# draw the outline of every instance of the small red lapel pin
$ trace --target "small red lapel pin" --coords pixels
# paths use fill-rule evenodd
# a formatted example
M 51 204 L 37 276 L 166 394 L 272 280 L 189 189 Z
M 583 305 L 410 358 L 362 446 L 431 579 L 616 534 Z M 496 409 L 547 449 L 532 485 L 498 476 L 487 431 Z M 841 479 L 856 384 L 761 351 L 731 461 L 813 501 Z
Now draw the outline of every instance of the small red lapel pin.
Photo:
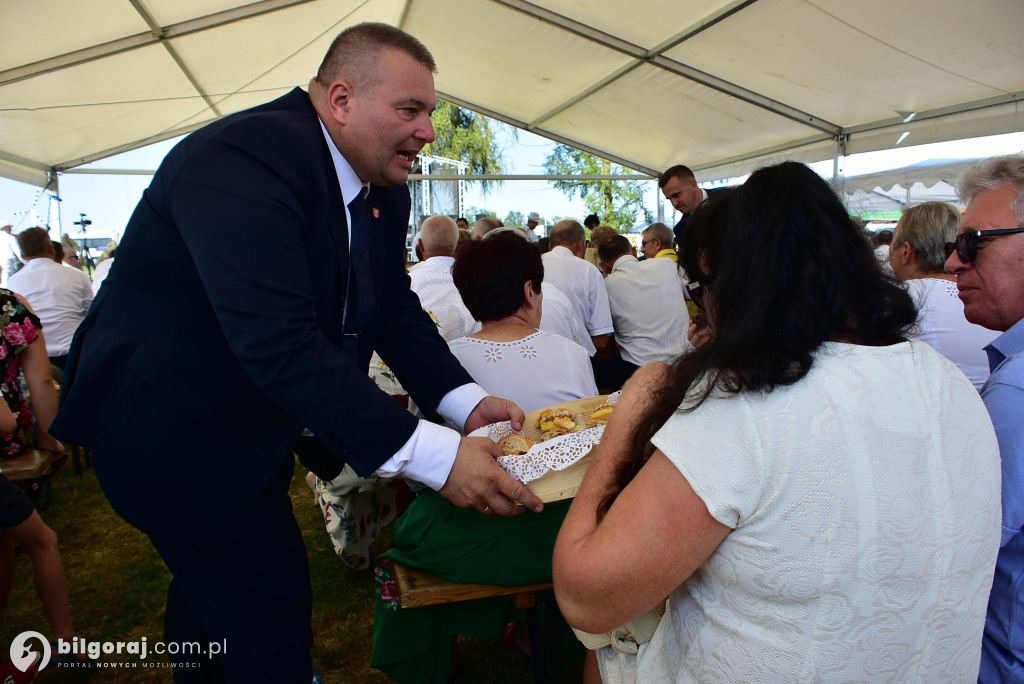
M 379 218 L 380 216 L 380 212 L 379 208 L 375 207 L 371 210 L 374 218 Z

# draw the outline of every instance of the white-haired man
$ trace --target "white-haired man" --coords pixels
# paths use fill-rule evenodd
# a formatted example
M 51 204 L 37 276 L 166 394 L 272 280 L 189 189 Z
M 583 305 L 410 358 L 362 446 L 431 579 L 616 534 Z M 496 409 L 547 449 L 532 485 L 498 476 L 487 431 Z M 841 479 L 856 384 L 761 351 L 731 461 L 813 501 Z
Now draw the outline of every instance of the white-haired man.
M 967 321 L 1004 333 L 986 347 L 991 373 L 981 392 L 997 434 L 1002 464 L 1002 537 L 984 632 L 979 680 L 985 684 L 1024 681 L 1024 423 L 1020 420 L 1024 413 L 1024 155 L 1014 155 L 984 160 L 964 173 L 957 185 L 959 197 L 969 204 L 959 226 L 956 241 L 947 245 L 946 271 L 954 274 Z
M 420 266 L 410 272 L 411 289 L 416 293 L 424 310 L 428 312 L 437 324 L 444 340 L 450 341 L 470 333 L 476 323 L 465 306 L 453 281 L 451 272 L 459 239 L 459 230 L 455 221 L 448 216 L 436 215 L 423 220 L 417 243 L 424 258 Z

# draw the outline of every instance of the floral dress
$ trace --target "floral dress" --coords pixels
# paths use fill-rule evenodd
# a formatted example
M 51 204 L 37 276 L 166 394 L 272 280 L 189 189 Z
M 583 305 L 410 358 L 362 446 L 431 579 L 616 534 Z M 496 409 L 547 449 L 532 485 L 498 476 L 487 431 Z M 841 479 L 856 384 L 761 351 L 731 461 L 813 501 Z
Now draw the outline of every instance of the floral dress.
M 0 458 L 13 456 L 32 446 L 36 440 L 32 414 L 22 387 L 20 354 L 38 337 L 41 324 L 37 316 L 31 313 L 11 291 L 0 288 L 0 390 L 8 406 L 17 419 L 17 427 L 13 433 L 0 435 Z

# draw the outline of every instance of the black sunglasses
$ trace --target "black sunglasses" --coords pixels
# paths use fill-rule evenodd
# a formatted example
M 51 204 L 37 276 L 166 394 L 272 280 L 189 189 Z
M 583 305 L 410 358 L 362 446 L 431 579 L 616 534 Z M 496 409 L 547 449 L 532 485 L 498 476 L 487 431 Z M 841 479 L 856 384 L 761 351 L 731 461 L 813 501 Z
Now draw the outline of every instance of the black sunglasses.
M 967 231 L 958 235 L 955 242 L 945 242 L 945 255 L 947 260 L 955 251 L 963 263 L 969 263 L 977 258 L 979 239 L 983 237 L 993 237 L 1024 232 L 1024 227 L 1008 229 L 982 230 Z
M 698 308 L 702 310 L 705 309 L 703 300 L 706 289 L 710 280 L 710 276 L 701 281 L 696 281 L 688 282 L 685 286 L 689 294 L 691 299 Z

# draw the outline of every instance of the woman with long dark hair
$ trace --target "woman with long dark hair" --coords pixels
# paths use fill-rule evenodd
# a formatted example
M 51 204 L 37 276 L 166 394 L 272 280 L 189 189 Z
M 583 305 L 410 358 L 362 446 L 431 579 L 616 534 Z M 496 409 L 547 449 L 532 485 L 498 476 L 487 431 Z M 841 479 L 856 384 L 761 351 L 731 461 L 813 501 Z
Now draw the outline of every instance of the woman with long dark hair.
M 672 365 L 652 364 L 641 369 L 627 385 L 555 545 L 555 592 L 568 623 L 592 633 L 613 631 L 669 600 L 652 636 L 619 631 L 597 655 L 605 681 L 974 681 L 977 671 L 985 609 L 999 538 L 999 460 L 991 424 L 970 381 L 925 343 L 905 339 L 917 315 L 911 298 L 878 265 L 832 189 L 805 165 L 789 162 L 759 170 L 741 187 L 694 215 L 680 248 L 693 299 L 706 310 L 708 341 Z

